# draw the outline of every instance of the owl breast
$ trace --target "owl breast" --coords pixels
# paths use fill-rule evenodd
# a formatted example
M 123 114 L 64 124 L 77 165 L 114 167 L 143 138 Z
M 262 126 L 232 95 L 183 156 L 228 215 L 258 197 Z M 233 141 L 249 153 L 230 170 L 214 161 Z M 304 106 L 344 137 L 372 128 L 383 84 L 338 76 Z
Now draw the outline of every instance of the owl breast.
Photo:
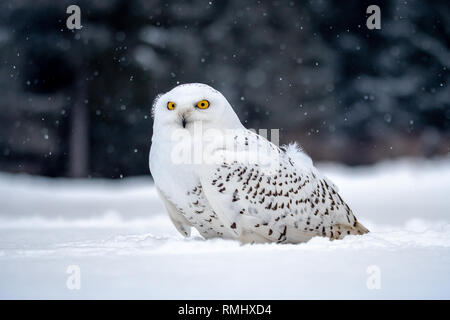
M 150 151 L 150 170 L 155 183 L 164 195 L 179 208 L 186 208 L 190 200 L 187 194 L 187 190 L 192 190 L 198 183 L 198 178 L 192 169 L 188 164 L 178 163 L 172 159 L 172 147 L 170 141 L 161 141 L 163 142 L 154 141 Z
M 179 212 L 202 236 L 206 238 L 220 237 L 229 238 L 230 237 L 223 223 L 211 207 L 204 194 L 202 186 L 192 164 L 179 164 L 171 158 L 171 146 L 169 142 L 165 143 L 153 142 L 150 153 L 150 168 L 155 183 L 167 199 L 174 204 Z

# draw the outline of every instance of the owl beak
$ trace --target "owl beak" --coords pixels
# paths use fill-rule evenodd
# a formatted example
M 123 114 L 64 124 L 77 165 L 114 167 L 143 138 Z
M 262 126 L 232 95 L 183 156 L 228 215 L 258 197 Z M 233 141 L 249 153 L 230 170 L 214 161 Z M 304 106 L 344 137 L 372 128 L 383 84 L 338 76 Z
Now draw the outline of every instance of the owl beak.
M 180 121 L 183 128 L 186 128 L 187 124 L 188 124 L 191 113 L 188 109 L 187 111 L 183 111 L 178 114 L 178 116 L 181 121 Z

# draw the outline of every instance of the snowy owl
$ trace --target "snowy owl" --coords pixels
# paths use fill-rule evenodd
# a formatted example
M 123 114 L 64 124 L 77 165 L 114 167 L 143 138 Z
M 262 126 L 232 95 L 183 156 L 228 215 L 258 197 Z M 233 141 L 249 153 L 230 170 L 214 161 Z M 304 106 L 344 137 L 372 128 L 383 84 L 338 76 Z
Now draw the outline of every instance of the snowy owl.
M 181 84 L 165 94 L 158 95 L 154 102 L 152 113 L 154 119 L 152 142 L 149 161 L 150 169 L 160 197 L 172 222 L 183 236 L 190 236 L 192 226 L 205 238 L 237 239 L 243 243 L 262 243 L 266 242 L 293 243 L 305 242 L 315 236 L 327 237 L 331 239 L 340 239 L 348 235 L 363 234 L 369 232 L 356 218 L 349 207 L 338 193 L 337 187 L 314 167 L 310 158 L 294 144 L 281 149 L 263 137 L 245 128 L 227 100 L 220 92 L 204 84 Z

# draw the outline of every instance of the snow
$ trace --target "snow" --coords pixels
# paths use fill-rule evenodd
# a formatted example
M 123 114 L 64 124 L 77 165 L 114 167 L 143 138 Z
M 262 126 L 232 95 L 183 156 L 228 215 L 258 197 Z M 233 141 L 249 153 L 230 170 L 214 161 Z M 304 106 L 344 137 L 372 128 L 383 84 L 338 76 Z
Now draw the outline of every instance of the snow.
M 318 167 L 335 183 L 362 223 L 372 231 L 365 236 L 350 236 L 338 242 L 316 237 L 307 243 L 298 245 L 281 245 L 273 244 L 245 245 L 220 239 L 205 241 L 197 234 L 186 240 L 177 233 L 163 209 L 149 178 L 130 178 L 117 181 L 52 179 L 0 173 L 0 299 L 30 298 L 71 299 L 87 298 L 204 299 L 320 299 L 392 299 L 450 298 L 450 157 L 428 161 L 408 159 L 384 162 L 371 167 L 349 168 L 332 164 L 322 164 Z M 80 290 L 70 290 L 66 283 L 71 275 L 66 272 L 71 265 L 80 266 Z M 371 286 L 373 277 L 379 275 L 379 286 Z

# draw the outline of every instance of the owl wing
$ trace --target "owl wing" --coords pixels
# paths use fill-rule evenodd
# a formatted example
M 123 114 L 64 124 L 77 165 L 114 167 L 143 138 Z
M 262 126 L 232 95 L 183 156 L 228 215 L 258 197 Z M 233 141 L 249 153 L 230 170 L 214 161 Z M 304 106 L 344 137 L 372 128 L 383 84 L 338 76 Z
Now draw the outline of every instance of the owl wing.
M 217 150 L 220 154 L 221 161 L 214 165 L 206 166 L 199 174 L 205 196 L 213 209 L 232 233 L 241 238 L 244 232 L 252 232 L 268 241 L 291 242 L 295 243 L 309 240 L 312 236 L 324 236 L 334 239 L 342 238 L 347 234 L 357 234 L 366 233 L 367 229 L 358 223 L 350 208 L 337 192 L 335 187 L 312 166 L 298 161 L 263 138 L 252 133 L 239 134 L 235 140 L 238 146 L 231 150 Z M 249 152 L 254 153 L 256 149 L 256 161 L 249 161 Z M 261 164 L 260 159 L 270 159 L 270 165 Z
M 191 225 L 189 222 L 170 200 L 168 200 L 166 196 L 158 189 L 160 188 L 156 188 L 159 196 L 162 200 L 166 209 L 167 212 L 172 222 L 175 226 L 178 231 L 184 236 L 186 237 L 190 236 L 191 232 Z

